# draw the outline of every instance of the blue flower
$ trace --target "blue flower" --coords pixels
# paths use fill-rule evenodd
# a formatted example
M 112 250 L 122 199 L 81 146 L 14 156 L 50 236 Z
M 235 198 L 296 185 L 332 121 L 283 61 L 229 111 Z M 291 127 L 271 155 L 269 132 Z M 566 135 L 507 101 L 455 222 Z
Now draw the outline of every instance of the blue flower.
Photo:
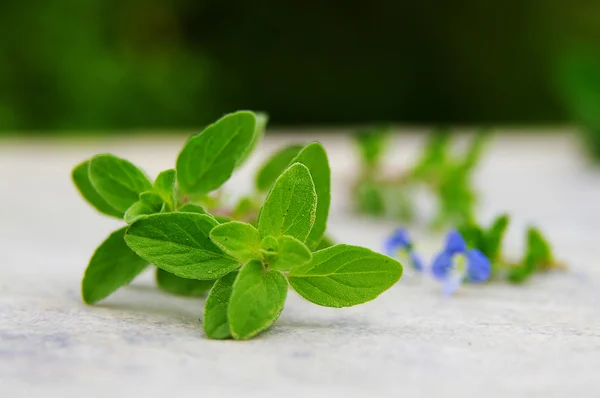
M 446 246 L 442 252 L 436 257 L 432 265 L 432 272 L 435 278 L 443 282 L 444 286 L 443 291 L 445 295 L 452 295 L 464 281 L 471 283 L 481 283 L 486 281 L 490 278 L 491 272 L 491 263 L 483 253 L 477 249 L 468 249 L 464 238 L 456 231 L 450 231 L 446 238 Z
M 398 258 L 403 263 L 408 263 L 416 270 L 420 272 L 423 271 L 424 266 L 420 257 L 413 249 L 413 244 L 406 229 L 402 228 L 398 228 L 387 238 L 384 244 L 384 251 L 388 256 Z

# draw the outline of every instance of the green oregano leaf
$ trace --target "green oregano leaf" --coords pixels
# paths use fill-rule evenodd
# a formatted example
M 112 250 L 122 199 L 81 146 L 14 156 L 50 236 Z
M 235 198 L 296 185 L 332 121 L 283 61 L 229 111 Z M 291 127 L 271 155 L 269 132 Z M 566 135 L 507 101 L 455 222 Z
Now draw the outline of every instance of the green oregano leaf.
M 527 242 L 526 251 L 522 261 L 522 264 L 518 267 L 511 269 L 507 276 L 508 280 L 513 283 L 521 283 L 525 281 L 538 270 L 545 270 L 551 267 L 554 262 L 552 251 L 549 244 L 540 231 L 534 227 L 530 227 L 527 231 Z
M 507 279 L 509 282 L 517 284 L 525 282 L 529 277 L 535 273 L 536 267 L 536 263 L 534 257 L 529 254 L 527 254 L 520 265 L 510 270 L 507 276 Z
M 499 260 L 501 248 L 504 236 L 510 220 L 508 215 L 502 215 L 497 217 L 492 224 L 484 234 L 485 240 L 485 246 L 483 252 L 491 261 L 495 261 Z
M 254 260 L 244 265 L 240 270 L 234 283 L 228 310 L 228 319 L 231 333 L 234 339 L 248 339 L 267 328 L 277 320 L 283 309 L 288 289 L 288 284 L 286 278 L 281 272 L 274 270 L 267 270 L 261 262 Z
M 155 213 L 155 211 L 140 201 L 136 202 L 125 212 L 124 219 L 128 224 L 131 224 L 140 218 Z
M 141 257 L 170 273 L 184 278 L 209 280 L 218 278 L 238 268 L 240 264 L 234 259 L 222 252 L 209 238 L 210 230 L 218 224 L 211 216 L 192 213 L 174 212 L 149 215 L 134 222 L 127 231 L 125 238 L 127 245 Z
M 92 184 L 100 196 L 109 204 L 116 209 L 123 212 L 127 211 L 131 205 L 138 201 L 140 193 L 147 191 L 152 189 L 152 185 L 145 173 L 143 172 L 130 162 L 110 154 L 96 155 L 90 160 L 89 171 L 89 177 Z
M 100 194 L 96 191 L 89 178 L 89 161 L 84 161 L 75 167 L 72 172 L 72 179 L 77 189 L 86 201 L 100 212 L 106 215 L 118 218 L 123 218 L 123 212 L 116 209 L 106 202 Z
M 177 211 L 182 212 L 194 213 L 203 214 L 208 214 L 204 207 L 201 206 L 196 204 L 185 204 Z
M 302 149 L 293 161 L 293 163 L 300 163 L 306 166 L 310 172 L 314 185 L 317 198 L 317 205 L 315 215 L 315 222 L 306 240 L 307 246 L 312 249 L 316 248 L 323 237 L 326 230 L 331 198 L 330 189 L 330 169 L 327 155 L 323 146 L 317 142 L 313 142 Z
M 300 163 L 295 163 L 286 170 L 278 179 L 267 197 L 259 216 L 258 227 L 261 236 L 271 236 L 278 237 L 284 235 L 290 235 L 304 242 L 314 225 L 317 198 L 313 182 L 308 168 Z
M 218 188 L 229 179 L 241 158 L 251 143 L 254 135 L 256 124 L 256 118 L 252 112 L 240 111 L 225 116 L 206 128 L 203 132 L 193 137 L 186 143 L 177 160 L 176 166 L 179 188 L 183 194 L 197 196 L 205 194 Z
M 527 255 L 532 257 L 537 266 L 544 267 L 553 263 L 554 261 L 551 248 L 548 242 L 542 234 L 540 230 L 534 227 L 530 227 L 527 232 Z
M 312 255 L 310 249 L 302 242 L 291 236 L 285 235 L 278 238 L 277 252 L 268 262 L 270 268 L 280 270 L 289 270 L 295 267 L 301 266 L 307 263 L 312 259 Z
M 374 299 L 396 283 L 402 275 L 403 269 L 400 263 L 391 258 L 362 247 L 346 245 L 337 245 L 314 253 L 311 261 L 306 265 L 292 269 L 288 276 L 289 281 L 293 288 L 303 297 L 316 304 L 331 307 L 347 307 L 367 302 Z
M 236 221 L 232 221 L 218 225 L 211 230 L 210 235 L 212 242 L 216 244 L 219 248 L 232 257 L 244 263 L 254 259 L 261 260 L 262 256 L 260 252 L 261 239 L 256 228 L 250 224 Z
M 259 112 L 255 113 L 256 123 L 254 133 L 251 142 L 244 153 L 241 156 L 237 164 L 238 167 L 245 163 L 246 161 L 255 149 L 258 144 L 262 139 L 264 135 L 267 125 L 269 119 L 268 114 Z
M 213 285 L 214 281 L 208 280 L 199 280 L 182 278 L 156 267 L 156 281 L 159 288 L 164 291 L 171 294 L 176 295 L 190 297 L 204 297 Z
M 477 223 L 473 222 L 465 222 L 460 225 L 457 229 L 466 242 L 468 247 L 472 248 L 476 248 L 482 251 L 487 256 L 486 249 L 485 251 L 486 243 L 486 236 L 485 232 Z
M 215 282 L 207 298 L 204 309 L 203 325 L 205 333 L 209 338 L 218 339 L 225 339 L 231 337 L 231 335 L 228 318 L 228 309 L 234 283 L 239 272 L 235 271 L 222 277 Z
M 260 168 L 256 176 L 255 185 L 257 189 L 262 192 L 267 192 L 272 187 L 276 180 L 285 170 L 302 149 L 302 145 L 293 144 L 285 147 L 273 154 Z
M 132 205 L 126 212 L 124 216 L 125 221 L 129 224 L 134 222 L 141 217 L 152 214 L 162 212 L 164 203 L 161 197 L 157 193 L 150 191 L 139 194 L 140 200 Z
M 260 252 L 262 253 L 264 261 L 268 264 L 275 262 L 277 258 L 279 247 L 279 240 L 272 236 L 267 236 L 262 239 L 261 243 Z
M 139 198 L 140 202 L 144 203 L 147 206 L 156 212 L 159 212 L 161 208 L 164 201 L 160 195 L 151 191 L 147 191 L 149 192 L 144 192 L 140 194 Z
M 82 294 L 84 302 L 88 304 L 93 304 L 107 297 L 121 287 L 128 284 L 148 266 L 148 262 L 137 255 L 125 244 L 124 237 L 127 226 L 112 233 L 97 249 L 91 259 L 86 270 L 82 283 Z
M 174 193 L 176 178 L 176 172 L 174 169 L 170 169 L 161 172 L 156 178 L 153 185 L 154 192 L 156 192 L 161 197 L 164 202 L 169 203 L 172 208 L 174 204 Z

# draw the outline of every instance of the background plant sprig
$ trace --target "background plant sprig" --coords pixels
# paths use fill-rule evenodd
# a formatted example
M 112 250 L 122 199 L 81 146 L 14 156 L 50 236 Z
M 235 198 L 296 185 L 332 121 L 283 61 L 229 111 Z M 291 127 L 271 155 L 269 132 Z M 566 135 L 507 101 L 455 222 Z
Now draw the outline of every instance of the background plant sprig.
M 330 203 L 330 170 L 326 152 L 319 143 L 286 148 L 267 161 L 258 173 L 256 181 L 257 194 L 241 199 L 233 209 L 224 209 L 217 192 L 249 155 L 263 134 L 267 118 L 244 110 L 223 117 L 187 142 L 178 156 L 175 168 L 163 171 L 152 182 L 142 170 L 128 161 L 109 154 L 99 155 L 75 167 L 72 175 L 75 184 L 84 198 L 101 213 L 124 220 L 128 224 L 111 234 L 97 249 L 87 267 L 82 284 L 83 300 L 89 304 L 96 303 L 130 282 L 152 263 L 157 267 L 156 281 L 163 291 L 177 295 L 199 296 L 210 290 L 204 309 L 204 331 L 209 338 L 249 339 L 270 326 L 281 315 L 289 285 L 304 298 L 319 305 L 334 307 L 346 307 L 372 300 L 397 282 L 402 274 L 402 265 L 394 259 L 357 246 L 335 245 L 325 235 Z
M 391 174 L 383 160 L 389 137 L 389 129 L 380 127 L 358 131 L 354 136 L 361 158 L 361 172 L 354 186 L 355 209 L 359 212 L 379 217 L 393 218 L 403 222 L 413 222 L 416 217 L 415 195 L 418 187 L 425 187 L 437 201 L 437 211 L 430 223 L 431 227 L 438 229 L 445 226 L 474 221 L 474 209 L 478 197 L 472 183 L 473 171 L 479 162 L 487 135 L 481 132 L 472 138 L 466 151 L 459 156 L 452 153 L 450 134 L 446 131 L 437 131 L 430 136 L 419 158 L 411 167 Z

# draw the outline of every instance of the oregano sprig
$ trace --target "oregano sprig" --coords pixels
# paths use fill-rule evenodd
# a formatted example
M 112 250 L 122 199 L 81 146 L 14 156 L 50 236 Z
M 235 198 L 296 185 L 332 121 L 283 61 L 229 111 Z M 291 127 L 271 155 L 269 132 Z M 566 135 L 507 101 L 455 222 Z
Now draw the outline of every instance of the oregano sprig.
M 136 166 L 113 155 L 100 155 L 78 165 L 73 172 L 73 180 L 84 198 L 103 214 L 123 219 L 128 224 L 114 233 L 98 248 L 86 270 L 83 283 L 83 300 L 91 304 L 103 299 L 132 280 L 150 264 L 157 266 L 156 282 L 163 291 L 176 295 L 200 296 L 210 289 L 204 311 L 204 331 L 209 338 L 249 339 L 269 327 L 281 315 L 290 284 L 305 299 L 320 305 L 334 307 L 352 306 L 372 300 L 396 283 L 402 275 L 402 265 L 396 260 L 361 247 L 335 244 L 325 235 L 330 204 L 330 169 L 325 149 L 318 143 L 285 148 L 268 161 L 258 172 L 256 194 L 241 199 L 233 209 L 228 209 L 222 202 L 218 191 L 244 161 L 263 135 L 266 117 L 245 110 L 224 116 L 187 142 L 178 157 L 175 168 L 161 172 L 153 182 Z

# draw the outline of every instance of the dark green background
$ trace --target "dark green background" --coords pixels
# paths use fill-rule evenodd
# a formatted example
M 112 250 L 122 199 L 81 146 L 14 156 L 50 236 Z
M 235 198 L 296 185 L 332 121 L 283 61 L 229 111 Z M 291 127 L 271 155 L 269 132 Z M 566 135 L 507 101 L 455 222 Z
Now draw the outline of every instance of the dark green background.
M 600 47 L 600 0 L 582 0 L 342 1 L 295 0 L 235 1 L 145 0 L 3 0 L 0 6 L 0 131 L 93 130 L 140 128 L 174 128 L 197 127 L 229 111 L 242 108 L 268 111 L 275 125 L 349 124 L 386 121 L 429 124 L 450 123 L 562 123 L 568 118 L 553 78 L 557 58 L 574 46 Z

